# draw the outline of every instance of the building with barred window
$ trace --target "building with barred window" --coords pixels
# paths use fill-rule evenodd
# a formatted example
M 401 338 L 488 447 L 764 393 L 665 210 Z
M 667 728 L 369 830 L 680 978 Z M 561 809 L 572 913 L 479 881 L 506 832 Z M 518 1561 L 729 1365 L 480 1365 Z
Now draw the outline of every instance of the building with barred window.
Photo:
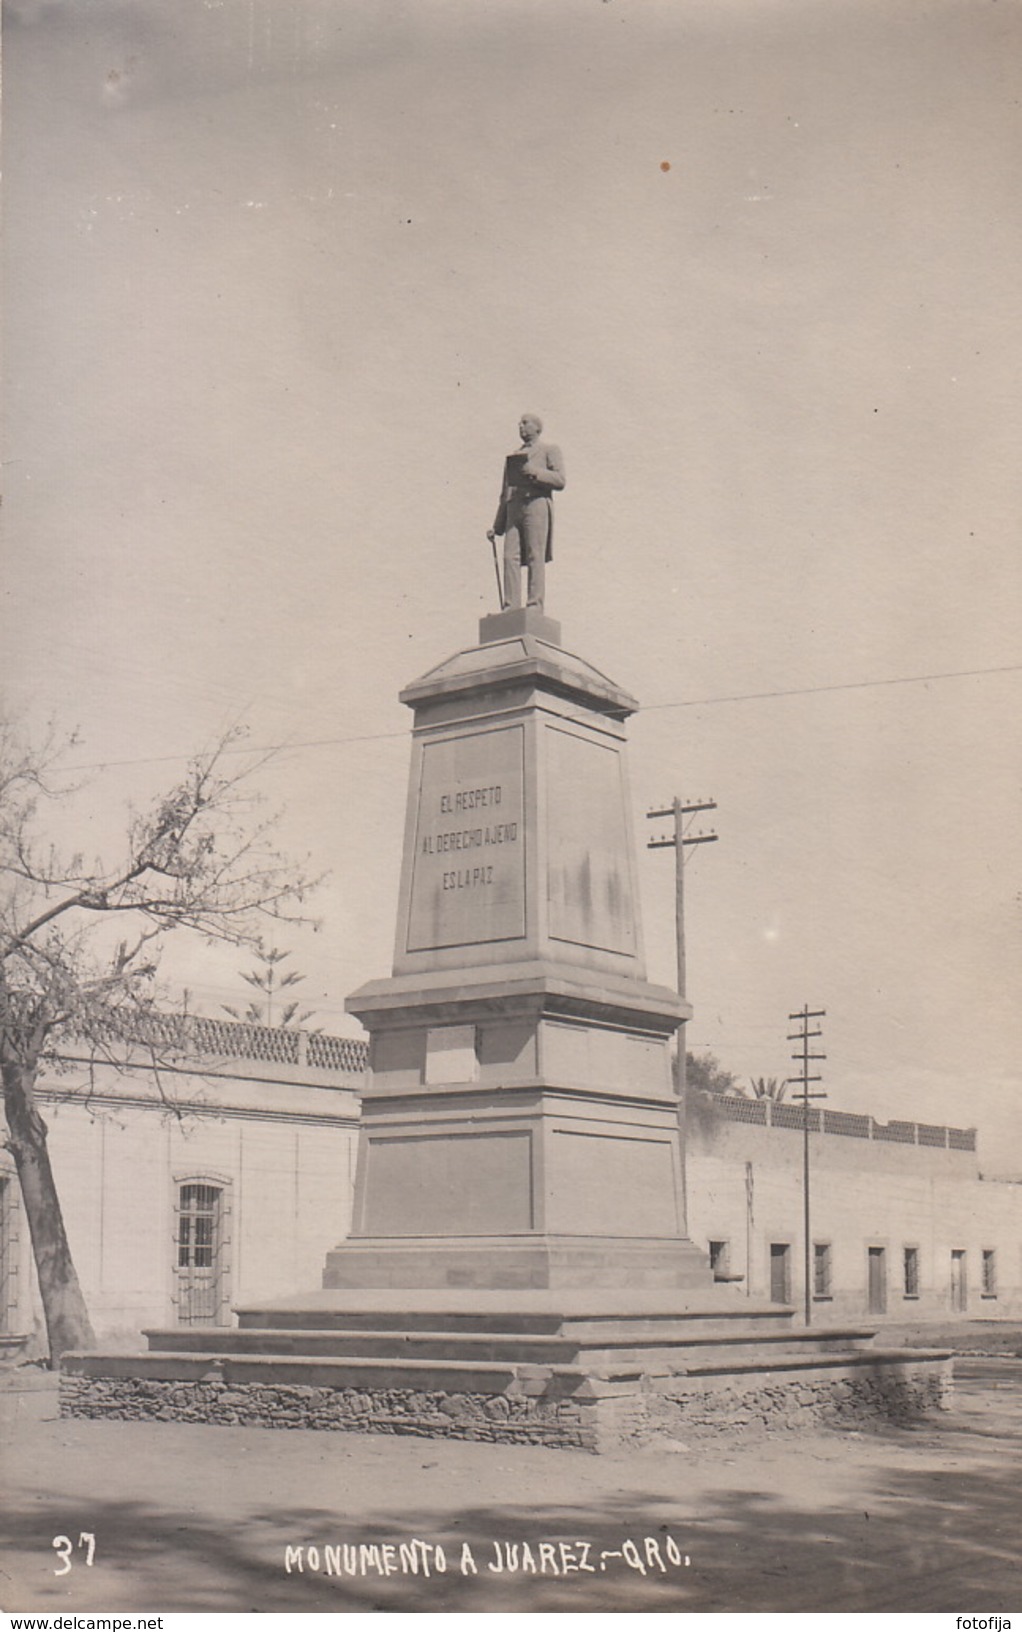
M 318 1288 L 326 1256 L 350 1231 L 365 1043 L 294 1030 L 194 1018 L 182 1047 L 181 1021 L 169 1019 L 157 1069 L 150 1051 L 126 1049 L 118 1066 L 69 1057 L 40 1081 L 39 1097 L 74 1258 L 101 1346 L 138 1348 L 148 1327 L 231 1324 L 237 1305 Z M 814 1325 L 1022 1317 L 1022 1182 L 985 1179 L 981 1172 L 982 1136 L 975 1131 L 810 1108 L 811 1298 Z M 755 1300 L 803 1305 L 803 1111 L 800 1106 L 694 1092 L 686 1116 L 689 1236 L 708 1254 L 716 1279 L 737 1283 Z M 0 1151 L 0 1345 L 20 1354 L 42 1351 L 42 1322 L 13 1162 Z
M 151 1050 L 128 1050 L 119 1066 L 66 1056 L 40 1080 L 37 1096 L 48 1128 L 48 1145 L 74 1260 L 98 1338 L 106 1346 L 139 1347 L 141 1330 L 151 1326 L 231 1324 L 232 1306 L 253 1296 L 278 1296 L 319 1284 L 325 1253 L 349 1230 L 365 1044 L 293 1029 L 200 1019 L 190 1020 L 183 1040 L 178 1019 L 168 1017 L 154 1068 Z M 0 1282 L 4 1347 L 41 1347 L 43 1330 L 29 1242 L 11 1156 L 0 1151 Z

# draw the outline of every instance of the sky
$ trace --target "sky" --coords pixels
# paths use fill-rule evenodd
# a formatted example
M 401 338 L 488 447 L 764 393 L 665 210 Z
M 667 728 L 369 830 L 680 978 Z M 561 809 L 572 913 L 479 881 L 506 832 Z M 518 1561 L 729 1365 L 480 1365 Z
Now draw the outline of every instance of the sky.
M 262 782 L 286 847 L 329 875 L 313 903 L 320 925 L 282 934 L 322 1028 L 357 1036 L 344 996 L 391 968 L 409 752 L 401 686 L 476 639 L 477 617 L 496 608 L 487 530 L 520 413 L 537 411 L 566 458 L 547 608 L 573 649 L 641 699 L 629 732 L 632 793 L 640 846 L 650 805 L 713 798 L 719 843 L 691 848 L 687 878 L 690 1041 L 741 1077 L 789 1074 L 788 1013 L 825 1008 L 823 1086 L 833 1107 L 980 1127 L 984 1168 L 1020 1173 L 1020 564 L 1021 7 L 988 0 L 244 0 L 8 0 L 5 12 L 5 482 L 0 674 L 8 701 L 35 730 L 51 715 L 79 731 L 80 788 L 52 818 L 57 835 L 111 861 L 129 802 L 145 805 L 226 728 L 242 723 L 253 746 L 284 745 Z M 163 967 L 205 1013 L 247 998 L 237 954 L 178 944 Z M 672 855 L 640 850 L 649 975 L 673 982 Z

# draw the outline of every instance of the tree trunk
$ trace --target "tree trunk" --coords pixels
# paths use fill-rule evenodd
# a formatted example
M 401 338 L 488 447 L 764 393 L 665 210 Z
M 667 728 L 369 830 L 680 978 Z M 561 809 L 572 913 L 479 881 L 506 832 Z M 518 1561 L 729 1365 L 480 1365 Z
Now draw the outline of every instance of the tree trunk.
M 38 1065 L 4 1057 L 2 1064 L 4 1103 L 8 1128 L 8 1145 L 14 1157 L 31 1238 L 48 1337 L 51 1365 L 58 1365 L 63 1352 L 94 1347 L 96 1341 L 69 1248 L 63 1218 L 49 1158 L 46 1127 L 35 1104 L 34 1088 Z

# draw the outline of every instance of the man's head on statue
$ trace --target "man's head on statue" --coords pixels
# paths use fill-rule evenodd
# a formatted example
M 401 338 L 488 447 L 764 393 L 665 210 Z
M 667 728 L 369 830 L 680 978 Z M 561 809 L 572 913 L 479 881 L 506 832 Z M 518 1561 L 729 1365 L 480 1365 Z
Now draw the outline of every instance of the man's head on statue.
M 523 443 L 530 444 L 536 440 L 542 431 L 543 427 L 542 422 L 538 415 L 529 413 L 521 416 L 519 423 L 519 434 Z

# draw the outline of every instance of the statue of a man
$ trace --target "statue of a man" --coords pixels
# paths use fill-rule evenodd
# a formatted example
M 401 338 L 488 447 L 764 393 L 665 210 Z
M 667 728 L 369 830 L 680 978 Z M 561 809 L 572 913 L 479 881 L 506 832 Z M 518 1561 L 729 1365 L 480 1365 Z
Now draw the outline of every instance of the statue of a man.
M 555 445 L 539 441 L 543 423 L 535 414 L 525 414 L 519 422 L 520 448 L 506 457 L 497 515 L 487 536 L 492 543 L 498 535 L 505 537 L 502 609 L 521 607 L 522 565 L 527 568 L 527 605 L 543 610 L 545 586 L 545 563 L 552 557 L 553 514 L 552 493 L 565 487 L 566 479 L 561 451 Z

